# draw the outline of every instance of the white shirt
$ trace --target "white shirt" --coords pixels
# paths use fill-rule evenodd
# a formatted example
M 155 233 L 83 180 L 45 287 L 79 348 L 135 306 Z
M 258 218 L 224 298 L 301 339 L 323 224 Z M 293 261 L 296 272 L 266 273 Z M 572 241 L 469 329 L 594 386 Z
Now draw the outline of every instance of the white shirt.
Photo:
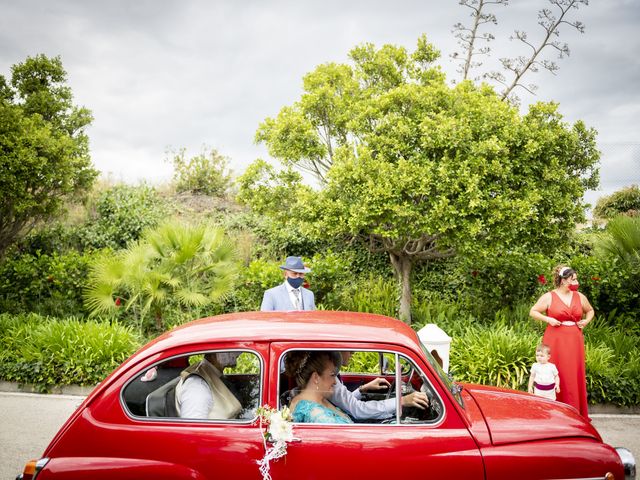
M 299 306 L 298 310 L 304 310 L 303 303 L 302 292 L 300 288 L 296 289 L 291 286 L 287 280 L 285 280 L 284 283 L 290 298 L 292 305 L 296 306 L 297 301 Z M 297 298 L 295 293 L 295 291 L 297 291 Z
M 542 385 L 546 385 L 555 384 L 555 378 L 558 374 L 558 371 L 556 367 L 553 363 L 548 363 L 542 364 L 537 362 L 532 365 L 531 369 L 531 373 L 534 374 L 534 379 L 535 383 Z
M 211 389 L 204 379 L 197 375 L 190 375 L 184 382 L 180 397 L 177 399 L 180 410 L 180 418 L 208 419 L 211 410 L 213 406 L 213 397 Z
M 355 419 L 381 419 L 388 418 L 395 415 L 396 407 L 396 398 L 374 401 L 361 401 L 359 389 L 351 393 L 344 384 L 339 380 L 337 380 L 330 401 L 336 406 L 348 414 Z
M 208 419 L 210 412 L 214 405 L 213 394 L 210 387 L 204 379 L 198 375 L 190 375 L 183 383 L 182 387 L 178 390 L 179 394 L 176 400 L 178 405 L 181 418 L 187 418 Z M 201 360 L 220 377 L 223 374 L 217 368 L 205 359 Z

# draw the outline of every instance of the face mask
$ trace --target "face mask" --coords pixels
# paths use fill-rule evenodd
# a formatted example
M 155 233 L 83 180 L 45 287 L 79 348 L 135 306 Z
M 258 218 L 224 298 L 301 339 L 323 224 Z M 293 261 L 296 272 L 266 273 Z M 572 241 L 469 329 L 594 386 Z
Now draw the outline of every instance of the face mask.
M 288 276 L 287 281 L 292 287 L 296 289 L 300 287 L 303 283 L 304 282 L 304 278 L 300 277 L 293 278 Z
M 579 287 L 579 284 L 571 284 L 568 286 L 569 290 L 570 290 L 574 292 L 578 291 Z
M 220 365 L 224 368 L 224 367 L 235 366 L 237 359 L 240 354 L 236 352 L 223 352 L 218 354 L 217 352 L 216 357 Z

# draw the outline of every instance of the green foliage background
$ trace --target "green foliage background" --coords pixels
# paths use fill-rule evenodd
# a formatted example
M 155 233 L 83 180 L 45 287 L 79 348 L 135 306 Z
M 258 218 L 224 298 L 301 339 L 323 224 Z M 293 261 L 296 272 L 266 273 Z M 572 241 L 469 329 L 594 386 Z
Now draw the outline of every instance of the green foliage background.
M 226 159 L 213 150 L 188 160 L 183 152 L 175 157 L 176 178 L 171 186 L 96 185 L 84 204 L 66 202 L 69 215 L 41 222 L 33 232 L 11 246 L 0 260 L 0 379 L 34 384 L 43 390 L 63 384 L 95 384 L 146 341 L 158 335 L 163 322 L 166 329 L 203 316 L 259 309 L 263 292 L 283 281 L 279 266 L 287 255 L 301 255 L 314 271 L 307 277 L 319 308 L 378 313 L 398 318 L 401 290 L 386 252 L 371 248 L 377 234 L 403 245 L 424 233 L 435 234 L 443 247 L 456 246 L 456 255 L 416 263 L 410 274 L 413 297 L 410 306 L 414 329 L 434 322 L 453 337 L 450 369 L 458 379 L 524 390 L 542 327 L 529 319 L 528 310 L 538 296 L 551 288 L 551 267 L 567 262 L 578 271 L 581 288 L 597 311 L 596 321 L 585 329 L 589 399 L 591 403 L 640 404 L 640 327 L 640 265 L 637 245 L 626 249 L 624 255 L 609 254 L 602 246 L 605 238 L 617 243 L 611 228 L 578 231 L 574 223 L 582 218 L 581 192 L 597 182 L 595 133 L 580 122 L 566 126 L 556 104 L 536 104 L 523 117 L 511 106 L 498 102 L 491 90 L 465 82 L 453 88 L 446 86 L 442 72 L 430 66 L 438 52 L 422 38 L 412 55 L 400 47 L 363 45 L 350 52 L 355 67 L 325 63 L 306 76 L 302 98 L 259 126 L 256 136 L 283 165 L 281 170 L 259 159 L 235 182 L 236 198 L 231 198 Z M 209 224 L 224 229 L 238 255 L 224 269 L 232 278 L 222 294 L 198 302 L 211 291 L 172 293 L 171 287 L 204 285 L 202 271 L 171 256 L 174 277 L 163 271 L 159 324 L 158 309 L 130 307 L 126 300 L 141 298 L 140 289 L 109 290 L 104 298 L 109 308 L 90 317 L 82 298 L 90 270 L 106 258 L 117 259 L 142 242 L 164 221 L 182 221 L 187 215 L 194 226 Z M 81 128 L 91 120 L 87 111 L 80 110 L 76 153 L 84 187 L 92 182 L 94 173 L 86 164 L 86 138 Z M 609 200 L 611 212 L 634 208 L 635 189 Z M 33 127 L 20 112 L 3 104 L 0 113 L 26 131 Z M 320 176 L 317 189 L 305 185 L 295 167 Z M 329 126 L 335 143 L 323 142 L 317 131 Z M 162 260 L 155 258 L 140 271 L 145 278 Z M 72 109 L 68 90 L 61 106 Z M 239 368 L 250 371 L 255 366 L 248 361 Z

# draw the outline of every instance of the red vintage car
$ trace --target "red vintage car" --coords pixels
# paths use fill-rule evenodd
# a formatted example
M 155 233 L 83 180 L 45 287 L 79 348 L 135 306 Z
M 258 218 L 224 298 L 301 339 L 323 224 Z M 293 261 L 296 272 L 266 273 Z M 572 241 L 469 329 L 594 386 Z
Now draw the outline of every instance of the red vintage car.
M 385 377 L 391 385 L 387 392 L 363 394 L 362 402 L 396 398 L 388 418 L 358 418 L 350 424 L 294 423 L 295 441 L 289 443 L 286 456 L 270 464 L 272 479 L 382 478 L 391 479 L 402 477 L 468 479 L 614 479 L 635 478 L 635 461 L 627 449 L 615 449 L 604 443 L 595 428 L 572 407 L 517 391 L 453 382 L 420 342 L 415 332 L 400 321 L 377 315 L 345 312 L 316 311 L 312 312 L 252 312 L 219 316 L 195 321 L 168 332 L 142 348 L 99 384 L 57 433 L 40 459 L 28 463 L 19 479 L 165 479 L 261 478 L 257 463 L 266 453 L 256 409 L 264 404 L 280 410 L 289 400 L 293 381 L 283 373 L 283 359 L 293 351 L 352 352 L 350 363 L 342 368 L 341 381 L 352 390 L 377 377 Z M 225 383 L 241 405 L 231 418 L 185 418 L 177 412 L 177 392 L 182 372 L 210 353 L 233 355 L 236 367 L 224 370 Z M 413 391 L 425 392 L 429 399 L 428 409 L 402 408 L 399 397 Z

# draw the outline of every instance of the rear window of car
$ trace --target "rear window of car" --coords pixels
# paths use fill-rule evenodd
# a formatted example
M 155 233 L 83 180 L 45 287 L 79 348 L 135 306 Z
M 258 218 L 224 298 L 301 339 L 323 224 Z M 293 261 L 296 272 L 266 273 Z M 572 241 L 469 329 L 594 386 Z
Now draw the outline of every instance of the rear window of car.
M 212 350 L 195 352 L 170 358 L 139 371 L 123 388 L 121 398 L 127 414 L 138 419 L 161 420 L 165 419 L 189 421 L 252 421 L 256 416 L 256 410 L 260 404 L 262 388 L 261 382 L 263 365 L 260 356 L 255 352 L 243 350 Z

